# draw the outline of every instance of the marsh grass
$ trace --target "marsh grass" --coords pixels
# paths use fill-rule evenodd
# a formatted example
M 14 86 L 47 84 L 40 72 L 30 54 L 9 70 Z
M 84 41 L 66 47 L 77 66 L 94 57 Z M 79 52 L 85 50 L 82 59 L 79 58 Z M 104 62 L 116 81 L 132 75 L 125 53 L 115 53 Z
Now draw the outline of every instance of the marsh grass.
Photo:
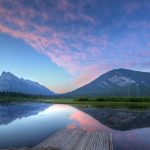
M 122 108 L 139 109 L 146 109 L 150 108 L 150 101 L 148 102 L 149 101 L 144 101 L 138 102 L 140 101 L 135 102 L 134 100 L 134 102 L 118 101 L 100 101 L 88 100 L 86 101 L 74 99 L 52 99 L 54 100 L 50 99 L 44 99 L 43 101 L 43 99 L 39 101 L 44 102 L 58 104 L 68 104 L 77 106 L 82 107 L 92 107 L 109 108 Z
M 44 103 L 63 104 L 68 104 L 81 107 L 92 107 L 111 108 L 122 108 L 139 109 L 149 109 L 150 107 L 150 97 L 84 97 L 68 98 L 52 97 L 34 96 L 24 94 L 16 93 L 1 93 L 0 96 L 0 103 L 20 102 L 40 102 Z

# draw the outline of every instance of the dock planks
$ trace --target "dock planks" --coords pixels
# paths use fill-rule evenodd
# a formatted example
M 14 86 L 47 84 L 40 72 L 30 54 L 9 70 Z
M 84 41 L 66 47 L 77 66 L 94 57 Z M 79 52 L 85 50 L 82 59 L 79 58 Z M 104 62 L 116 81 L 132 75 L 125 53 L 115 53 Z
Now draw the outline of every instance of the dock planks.
M 79 129 L 63 129 L 61 130 L 55 134 L 51 136 L 47 139 L 35 147 L 34 147 L 35 149 L 53 147 L 57 149 L 64 150 L 113 150 L 112 139 L 112 134 L 106 131 L 87 131 Z
M 112 134 L 106 131 L 87 131 L 79 129 L 62 129 L 38 145 L 32 148 L 25 148 L 27 147 L 21 148 L 14 148 L 4 149 L 7 150 L 113 150 L 112 139 Z

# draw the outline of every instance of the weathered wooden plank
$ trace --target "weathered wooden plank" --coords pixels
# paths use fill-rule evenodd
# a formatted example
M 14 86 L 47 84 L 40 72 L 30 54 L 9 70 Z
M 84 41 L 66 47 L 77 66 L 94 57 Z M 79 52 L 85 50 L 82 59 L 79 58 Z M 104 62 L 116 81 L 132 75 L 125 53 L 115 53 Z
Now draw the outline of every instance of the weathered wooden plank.
M 79 140 L 78 144 L 73 148 L 76 150 L 84 150 L 86 146 L 88 143 L 89 136 L 90 134 L 86 132 L 87 133 L 84 133 L 83 137 Z
M 70 140 L 66 142 L 65 141 L 65 145 L 64 149 L 68 149 L 69 150 L 74 149 L 75 145 L 78 144 L 79 140 L 81 139 L 84 134 L 84 131 L 78 130 L 76 130 L 76 134 L 68 139 Z M 69 144 L 68 145 L 68 143 L 69 143 Z
M 56 149 L 65 150 L 113 150 L 112 140 L 112 136 L 111 133 L 103 131 L 87 131 L 79 129 L 63 129 L 51 136 L 46 140 L 33 148 L 31 149 L 39 149 L 44 150 L 48 149 L 52 150 L 52 146 L 54 150 Z
M 72 139 L 75 135 L 76 137 L 76 135 L 78 131 L 76 130 L 72 130 L 72 132 L 70 132 L 64 136 L 65 137 L 61 139 L 61 142 L 60 140 L 58 144 L 57 142 L 55 146 L 60 148 L 63 149 L 67 149 L 65 147 L 68 145 L 66 144 L 70 145 L 70 141 L 69 143 L 70 139 Z M 68 135 L 69 135 L 69 136 L 68 137 Z
M 35 147 L 54 147 L 58 148 L 62 150 L 111 150 L 113 149 L 112 142 L 112 137 L 110 133 L 102 131 L 96 132 L 90 132 L 79 129 L 64 129 L 50 137 L 48 139 L 37 146 Z
M 32 148 L 22 148 L 18 149 L 19 150 L 113 150 L 112 140 L 112 136 L 111 133 L 103 131 L 87 131 L 79 129 L 63 129 L 51 136 L 47 139 L 38 145 Z M 17 150 L 17 149 L 11 149 L 13 150 Z

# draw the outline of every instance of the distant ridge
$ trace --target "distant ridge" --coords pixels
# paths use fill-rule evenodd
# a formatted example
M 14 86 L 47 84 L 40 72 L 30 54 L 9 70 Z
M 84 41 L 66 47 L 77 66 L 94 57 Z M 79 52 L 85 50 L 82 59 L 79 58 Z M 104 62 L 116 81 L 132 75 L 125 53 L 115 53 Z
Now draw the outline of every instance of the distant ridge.
M 31 80 L 26 80 L 22 78 L 19 78 L 10 72 L 2 72 L 2 74 L 0 76 L 0 92 L 15 92 L 27 94 L 36 95 L 40 95 L 47 96 L 54 95 L 54 92 L 51 91 L 47 88 L 41 85 L 37 82 L 29 81 Z
M 119 69 L 115 69 L 108 72 L 102 75 L 90 83 L 71 92 L 64 94 L 64 96 L 150 96 L 150 73 L 146 72 L 135 71 L 127 69 L 121 68 Z

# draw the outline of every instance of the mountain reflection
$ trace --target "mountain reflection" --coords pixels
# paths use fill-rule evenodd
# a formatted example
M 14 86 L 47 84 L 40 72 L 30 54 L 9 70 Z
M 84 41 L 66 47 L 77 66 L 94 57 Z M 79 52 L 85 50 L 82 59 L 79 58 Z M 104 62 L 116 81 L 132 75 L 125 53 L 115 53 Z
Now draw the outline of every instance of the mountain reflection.
M 39 112 L 44 110 L 50 106 L 51 105 L 46 104 L 42 104 L 26 103 L 19 104 L 15 103 L 11 103 L 13 104 L 0 104 L 0 125 L 5 124 L 5 125 L 8 124 L 13 121 L 17 119 L 20 119 L 24 117 L 28 117 L 29 116 L 38 114 Z
M 150 111 L 140 111 L 136 110 L 132 111 L 127 109 L 123 109 L 99 108 L 82 108 L 81 110 L 86 113 L 90 115 L 95 118 L 103 124 L 104 124 L 109 127 L 113 129 L 118 130 L 124 131 L 133 129 L 142 128 L 150 127 Z
M 81 110 L 97 119 L 99 121 L 106 126 L 110 128 L 113 136 L 113 149 L 116 150 L 142 150 L 149 150 L 150 148 L 150 111 L 136 111 L 116 109 L 95 108 L 82 108 Z
M 56 104 L 51 105 L 47 104 L 37 103 L 24 103 L 22 104 L 10 104 L 0 105 L 0 148 L 17 147 L 23 147 L 21 146 L 31 147 L 41 142 L 47 138 L 52 134 L 63 128 L 79 128 L 85 130 L 91 131 L 95 131 L 104 130 L 112 133 L 113 137 L 113 142 L 114 150 L 127 150 L 131 149 L 142 150 L 150 150 L 150 128 L 142 128 L 148 126 L 150 122 L 149 115 L 149 111 L 144 111 L 140 114 L 139 112 L 133 112 L 126 110 L 101 109 L 87 108 L 83 108 L 80 110 L 74 107 L 68 105 Z M 123 123 L 128 127 L 124 128 Z M 143 125 L 139 122 L 143 121 Z M 140 115 L 145 115 L 144 118 Z M 121 130 L 127 130 L 125 131 L 119 131 Z M 142 118 L 144 119 L 137 121 Z M 132 123 L 132 128 L 130 127 Z M 138 129 L 134 129 L 138 127 Z M 83 110 L 84 112 L 80 111 Z

